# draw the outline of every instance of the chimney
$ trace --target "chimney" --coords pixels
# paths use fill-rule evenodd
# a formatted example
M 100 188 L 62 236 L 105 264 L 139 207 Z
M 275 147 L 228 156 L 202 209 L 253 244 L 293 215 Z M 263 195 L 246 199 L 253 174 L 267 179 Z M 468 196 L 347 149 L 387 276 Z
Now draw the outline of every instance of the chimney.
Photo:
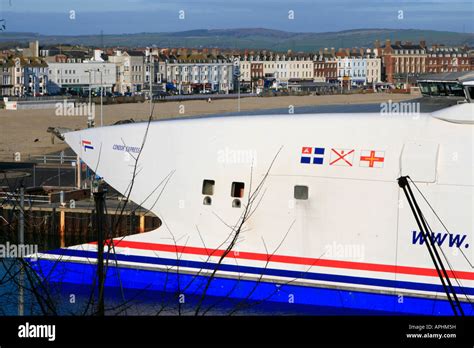
M 177 53 L 178 55 L 187 56 L 188 54 L 188 50 L 185 48 L 179 48 Z
M 333 47 L 331 47 L 331 55 L 334 56 L 335 54 L 335 48 Z
M 32 57 L 39 57 L 39 44 L 38 40 L 34 41 L 29 43 L 30 55 Z
M 380 48 L 380 42 L 381 41 L 377 40 L 375 42 L 375 46 L 374 44 L 375 48 Z
M 395 41 L 395 45 L 397 46 L 401 46 L 401 41 L 397 41 L 399 40 Z
M 387 48 L 391 46 L 391 40 L 390 39 L 386 39 L 385 42 L 385 48 Z
M 420 45 L 422 48 L 426 48 L 426 41 L 424 40 L 420 40 Z

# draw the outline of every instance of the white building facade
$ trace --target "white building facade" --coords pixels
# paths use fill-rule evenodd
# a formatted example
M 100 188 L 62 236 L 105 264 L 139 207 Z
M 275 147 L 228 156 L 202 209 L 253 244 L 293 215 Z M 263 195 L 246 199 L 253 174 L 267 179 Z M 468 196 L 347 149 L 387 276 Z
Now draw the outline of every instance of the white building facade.
M 49 72 L 48 81 L 48 93 L 58 93 L 61 91 L 67 90 L 81 92 L 86 92 L 90 88 L 97 91 L 102 87 L 105 92 L 111 92 L 116 80 L 116 67 L 114 63 L 89 61 L 82 63 L 48 63 Z
M 221 93 L 227 93 L 234 89 L 233 64 L 231 61 L 218 60 L 206 62 L 195 63 L 170 60 L 165 63 L 166 80 L 169 84 L 173 84 L 180 93 L 190 93 L 197 88 L 201 90 L 215 91 Z
M 138 52 L 124 52 L 118 51 L 113 55 L 108 57 L 108 62 L 114 64 L 116 70 L 115 75 L 116 79 L 115 84 L 115 91 L 121 93 L 134 93 L 141 92 L 144 87 L 146 77 L 145 54 Z
M 367 70 L 366 75 L 367 83 L 371 84 L 381 82 L 381 74 L 382 70 L 381 63 L 381 59 L 379 58 L 367 58 L 366 61 L 366 68 Z
M 352 86 L 359 85 L 364 85 L 367 83 L 367 79 L 366 75 L 367 71 L 367 63 L 365 58 L 357 57 L 346 57 L 342 58 L 339 58 L 337 66 L 338 70 L 338 81 L 348 80 Z

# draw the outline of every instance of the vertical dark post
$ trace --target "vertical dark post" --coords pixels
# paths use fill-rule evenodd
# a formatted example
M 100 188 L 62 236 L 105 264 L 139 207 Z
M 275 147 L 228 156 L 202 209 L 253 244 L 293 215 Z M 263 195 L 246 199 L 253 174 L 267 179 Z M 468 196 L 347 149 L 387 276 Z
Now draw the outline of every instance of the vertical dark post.
M 129 234 L 131 235 L 136 233 L 135 215 L 135 211 L 133 209 L 130 213 L 130 229 Z
M 94 198 L 96 209 L 96 224 L 97 232 L 98 254 L 97 260 L 98 274 L 98 290 L 99 294 L 98 303 L 98 316 L 104 316 L 104 285 L 105 281 L 104 270 L 104 235 L 103 231 L 104 223 L 104 204 L 105 192 L 98 188 L 98 192 L 94 192 Z
M 54 236 L 56 236 L 57 231 L 56 226 L 56 209 L 53 205 L 51 215 L 51 224 L 50 222 L 51 234 Z
M 24 218 L 25 220 L 24 211 L 24 187 L 22 182 L 20 189 L 20 207 L 18 237 L 18 242 L 19 250 L 23 250 L 22 246 L 24 243 Z M 18 315 L 23 317 L 24 313 L 24 298 L 23 279 L 24 275 L 23 272 L 23 268 L 21 263 L 19 263 L 20 271 L 18 275 L 18 284 L 19 288 L 18 295 Z
M 20 188 L 20 209 L 19 220 L 18 241 L 18 245 L 20 245 L 24 244 L 24 222 L 25 218 L 24 213 L 24 188 L 23 183 Z

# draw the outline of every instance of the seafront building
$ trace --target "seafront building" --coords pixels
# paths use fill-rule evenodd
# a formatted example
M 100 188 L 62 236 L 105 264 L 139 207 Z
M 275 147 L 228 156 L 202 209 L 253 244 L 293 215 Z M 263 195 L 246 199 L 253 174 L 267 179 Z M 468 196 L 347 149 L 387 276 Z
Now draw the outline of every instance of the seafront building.
M 162 64 L 164 64 L 165 78 L 165 82 L 169 87 L 181 93 L 209 92 L 228 93 L 234 89 L 234 63 L 231 57 L 226 57 L 215 52 L 193 50 L 189 51 L 184 49 L 178 51 L 174 54 L 170 54 L 163 59 Z
M 112 83 L 115 84 L 115 91 L 123 94 L 126 93 L 135 93 L 140 92 L 144 89 L 145 77 L 145 56 L 144 52 L 138 51 L 128 51 L 116 50 L 113 55 L 108 56 L 108 62 L 115 66 L 115 81 Z
M 16 57 L 12 58 L 0 59 L 0 89 L 3 96 L 21 96 L 25 95 L 34 96 L 40 96 L 46 94 L 47 90 L 48 78 L 49 73 L 47 63 L 43 60 L 39 58 L 27 57 Z
M 471 70 L 471 63 L 469 55 L 469 49 L 466 47 L 448 47 L 440 45 L 434 45 L 428 49 L 427 47 L 426 69 L 428 73 L 462 72 Z
M 291 79 L 306 80 L 310 81 L 313 80 L 314 74 L 314 64 L 312 59 L 312 55 L 306 54 L 293 54 L 290 52 L 287 54 L 275 54 L 272 52 L 265 54 L 260 57 L 263 64 L 263 73 L 266 78 L 273 78 L 280 82 L 286 83 Z
M 382 71 L 381 60 L 378 58 L 367 58 L 366 61 L 366 80 L 368 84 L 377 83 L 382 81 L 381 75 Z
M 384 47 L 381 47 L 378 41 L 375 44 L 375 50 L 377 51 L 377 55 L 382 58 L 382 64 L 384 68 L 383 75 L 386 82 L 393 83 L 402 83 L 410 81 L 410 77 L 415 77 L 426 72 L 426 60 L 427 54 L 425 41 L 420 41 L 419 45 L 411 42 L 406 42 L 396 41 L 392 44 L 391 40 L 386 40 Z
M 58 94 L 65 91 L 72 91 L 83 94 L 88 93 L 89 89 L 99 92 L 99 88 L 103 88 L 104 93 L 111 92 L 116 82 L 116 68 L 115 64 L 107 62 L 88 61 L 80 63 L 48 63 L 49 73 L 47 91 L 51 94 Z
M 281 90 L 295 85 L 303 91 L 305 87 L 320 84 L 336 85 L 347 89 L 365 86 L 374 86 L 384 81 L 397 86 L 413 86 L 417 77 L 423 74 L 474 70 L 474 51 L 467 47 L 448 47 L 440 45 L 427 46 L 424 40 L 416 43 L 386 40 L 384 45 L 376 41 L 373 48 L 325 48 L 313 53 L 273 52 L 268 50 L 239 52 L 235 50 L 170 48 L 109 48 L 104 51 L 80 46 L 61 45 L 49 47 L 40 47 L 37 41 L 30 43 L 27 48 L 18 48 L 0 53 L 0 90 L 3 96 L 37 96 L 69 92 L 85 93 L 90 89 L 98 91 L 101 85 L 106 91 L 130 95 L 150 92 L 154 94 L 165 91 L 178 94 L 201 93 L 260 92 L 265 88 Z
M 13 88 L 13 69 L 15 69 L 15 67 L 13 61 L 9 59 L 2 59 L 4 58 L 0 59 L 0 78 L 1 88 L 0 93 L 4 96 L 9 96 L 14 95 L 12 88 Z
M 357 86 L 366 85 L 367 81 L 367 62 L 365 58 L 361 57 L 345 57 L 343 58 L 338 58 L 337 63 L 338 79 L 341 83 L 348 81 L 350 86 Z
M 23 66 L 24 91 L 27 95 L 34 96 L 41 96 L 47 93 L 49 81 L 49 69 L 48 65 L 44 60 L 37 58 L 23 58 L 23 62 L 19 64 Z
M 338 63 L 335 54 L 335 49 L 333 46 L 330 51 L 328 48 L 319 51 L 319 54 L 315 55 L 313 60 L 314 62 L 314 82 L 321 82 L 336 83 L 338 80 L 338 72 L 337 67 Z

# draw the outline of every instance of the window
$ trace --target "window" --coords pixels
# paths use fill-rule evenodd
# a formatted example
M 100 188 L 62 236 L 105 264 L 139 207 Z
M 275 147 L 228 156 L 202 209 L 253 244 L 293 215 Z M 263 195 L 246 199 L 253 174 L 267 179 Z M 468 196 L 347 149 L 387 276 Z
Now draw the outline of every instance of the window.
M 203 195 L 213 195 L 215 182 L 214 180 L 207 180 L 207 179 L 203 181 L 202 192 Z
M 242 198 L 244 194 L 244 186 L 245 186 L 243 182 L 234 182 L 232 183 L 231 192 L 231 196 L 234 197 L 238 198 Z
M 470 99 L 474 100 L 474 87 L 469 87 L 468 90 L 470 98 Z
M 305 186 L 298 185 L 294 186 L 294 198 L 300 200 L 307 200 L 308 198 L 308 187 L 306 186 Z

